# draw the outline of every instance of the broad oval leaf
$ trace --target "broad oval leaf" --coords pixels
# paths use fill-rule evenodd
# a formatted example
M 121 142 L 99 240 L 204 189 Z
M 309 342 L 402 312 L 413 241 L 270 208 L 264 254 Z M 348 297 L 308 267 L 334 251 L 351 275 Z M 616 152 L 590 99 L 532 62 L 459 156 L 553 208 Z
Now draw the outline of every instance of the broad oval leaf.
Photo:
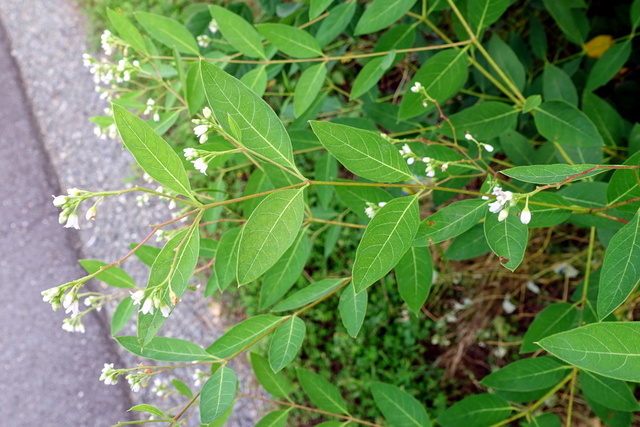
M 574 304 L 566 303 L 553 303 L 544 308 L 535 318 L 529 327 L 523 338 L 523 342 L 520 348 L 520 353 L 530 353 L 541 349 L 536 343 L 543 338 L 571 329 L 575 324 L 576 316 L 578 313 Z
M 133 303 L 133 299 L 129 298 L 124 298 L 118 305 L 115 310 L 111 319 L 110 329 L 110 333 L 113 337 L 120 332 L 124 328 L 131 318 L 135 310 L 135 307 Z
M 343 283 L 345 279 L 322 279 L 324 280 L 317 281 L 298 291 L 275 306 L 272 310 L 274 312 L 284 311 L 296 309 L 302 307 L 323 297 L 335 290 Z
M 303 192 L 304 188 L 282 190 L 268 195 L 255 209 L 243 227 L 239 240 L 237 271 L 237 278 L 240 285 L 248 283 L 256 279 L 272 267 L 293 243 L 298 233 L 304 214 Z
M 136 336 L 124 336 L 114 338 L 121 346 L 130 352 L 138 356 L 153 360 L 169 362 L 186 362 L 200 360 L 212 360 L 212 356 L 199 346 L 191 342 L 176 338 L 158 337 L 153 338 L 142 348 Z
M 278 327 L 271 338 L 269 353 L 269 362 L 274 372 L 278 372 L 292 361 L 301 348 L 306 332 L 305 322 L 296 316 L 294 316 Z
M 468 230 L 478 223 L 485 216 L 487 208 L 487 201 L 480 199 L 468 199 L 455 202 L 441 209 L 421 222 L 413 244 L 415 246 L 427 246 L 444 241 L 457 236 Z
M 500 390 L 523 392 L 538 390 L 543 389 L 547 389 L 559 383 L 567 375 L 567 371 L 573 368 L 569 365 L 563 364 L 553 358 L 548 356 L 518 360 L 483 378 L 482 384 L 488 387 Z
M 537 184 L 548 184 L 567 183 L 579 179 L 595 176 L 606 171 L 606 169 L 595 169 L 599 166 L 590 164 L 577 165 L 559 164 L 553 164 L 551 165 L 542 165 L 520 166 L 504 170 L 499 172 L 509 177 L 525 182 Z
M 319 409 L 330 412 L 348 414 L 345 401 L 338 388 L 319 375 L 305 369 L 298 368 L 297 373 L 298 379 L 304 392 L 308 395 L 311 400 Z
M 353 282 L 356 292 L 360 292 L 388 273 L 400 260 L 411 246 L 419 225 L 419 212 L 417 196 L 395 198 L 379 210 L 368 226 L 358 246 L 353 267 Z
M 486 238 L 484 234 L 484 223 L 480 223 L 453 239 L 453 240 L 445 252 L 445 256 L 449 259 L 454 260 L 464 260 L 473 258 L 485 254 L 491 250 L 486 241 Z
M 325 63 L 321 63 L 310 67 L 302 73 L 296 85 L 294 93 L 294 114 L 297 118 L 309 108 L 317 96 L 324 83 L 327 73 L 327 69 Z
M 238 251 L 239 240 L 241 228 L 232 228 L 223 234 L 219 243 L 214 266 L 214 271 L 218 281 L 218 285 L 221 290 L 223 290 L 236 278 L 236 271 Z
M 239 352 L 244 350 L 267 334 L 282 322 L 283 318 L 271 315 L 258 315 L 245 320 L 233 327 L 208 347 L 206 351 L 216 357 L 222 359 L 228 358 Z
M 387 421 L 394 427 L 430 427 L 431 423 L 428 415 L 425 409 L 421 403 L 407 392 L 395 386 L 380 382 L 371 382 L 371 389 L 375 403 L 382 413 Z
M 234 400 L 238 383 L 236 375 L 234 371 L 226 366 L 221 366 L 206 382 L 202 388 L 199 407 L 200 411 L 200 418 L 202 423 L 209 423 L 222 416 L 232 404 Z
M 282 372 L 276 373 L 271 369 L 269 361 L 265 358 L 255 353 L 250 353 L 250 359 L 253 370 L 259 382 L 267 392 L 276 397 L 287 398 L 290 392 L 292 384 Z
M 548 62 L 545 66 L 543 73 L 543 94 L 545 101 L 555 100 L 558 99 L 563 100 L 575 106 L 578 106 L 578 96 L 576 88 L 568 74 L 562 69 Z
M 257 96 L 261 97 L 263 96 L 267 86 L 267 74 L 265 66 L 259 66 L 248 72 L 242 76 L 241 81 L 244 84 L 254 92 Z
M 323 121 L 311 121 L 311 128 L 326 149 L 341 163 L 348 169 L 355 174 L 377 182 L 399 182 L 413 179 L 405 161 L 394 146 L 378 134 L 344 125 Z
M 634 216 L 632 220 L 621 228 L 611 239 L 604 257 L 597 301 L 597 311 L 600 319 L 604 319 L 627 299 L 640 281 L 640 245 L 640 209 Z
M 198 45 L 193 35 L 181 24 L 173 19 L 147 12 L 136 12 L 134 15 L 136 19 L 149 34 L 155 39 L 168 47 L 177 49 L 179 52 L 199 56 L 199 50 Z
M 293 286 L 303 270 L 310 253 L 311 245 L 307 237 L 306 229 L 302 229 L 294 242 L 281 258 L 266 272 L 261 281 L 262 283 L 260 290 L 260 300 L 259 304 L 261 309 L 265 309 L 274 304 L 284 296 L 289 289 Z
M 640 197 L 640 185 L 638 181 L 638 169 L 621 169 L 615 171 L 612 176 L 607 187 L 607 204 L 613 204 L 620 203 L 630 199 Z M 640 165 L 640 151 L 629 157 L 624 163 L 624 165 L 631 165 L 635 166 Z M 621 205 L 618 209 L 626 211 L 636 211 L 640 206 L 640 202 L 634 202 Z
M 262 39 L 260 35 L 252 25 L 243 18 L 227 9 L 219 6 L 210 5 L 209 9 L 211 16 L 215 19 L 219 29 L 226 40 L 236 49 L 245 55 L 254 58 L 267 59 L 262 44 Z
M 544 338 L 538 343 L 542 348 L 553 355 L 577 367 L 608 377 L 625 381 L 640 382 L 640 322 L 604 322 L 590 324 Z
M 206 96 L 209 106 L 223 128 L 229 133 L 233 133 L 229 123 L 229 116 L 237 126 L 242 136 L 241 142 L 245 147 L 266 158 L 293 171 L 297 171 L 293 158 L 291 142 L 283 124 L 268 104 L 241 82 L 214 65 L 201 61 L 200 70 Z
M 136 50 L 145 54 L 149 54 L 142 36 L 138 30 L 124 14 L 115 11 L 111 9 L 107 8 L 107 15 L 110 22 L 113 26 L 120 37 L 129 44 Z
M 415 4 L 417 0 L 374 0 L 367 8 L 358 21 L 355 31 L 355 35 L 360 35 L 372 33 L 383 29 L 398 20 Z
M 586 83 L 586 90 L 592 91 L 607 83 L 617 74 L 627 61 L 631 55 L 632 49 L 630 41 L 626 41 L 616 45 L 606 51 L 602 57 L 598 59 L 598 60 L 591 70 Z
M 289 415 L 290 410 L 279 410 L 277 411 L 272 411 L 266 415 L 255 424 L 255 427 L 286 427 L 287 420 Z
M 486 239 L 493 252 L 499 257 L 502 265 L 512 271 L 516 269 L 523 260 L 528 240 L 528 227 L 519 220 L 515 215 L 509 214 L 504 221 L 498 221 L 498 214 L 494 214 L 487 210 L 484 225 Z
M 148 289 L 167 283 L 163 288 L 161 296 L 161 301 L 172 308 L 171 291 L 178 300 L 184 292 L 196 266 L 199 252 L 199 229 L 195 224 L 189 228 L 181 231 L 174 235 L 165 245 L 156 258 L 151 268 L 147 285 Z M 157 307 L 154 312 L 145 314 L 139 311 L 137 322 L 137 335 L 143 348 L 147 345 L 166 321 L 166 318 Z
M 335 0 L 311 0 L 309 12 L 309 18 L 314 19 L 324 12 L 333 2 Z
M 542 227 L 549 227 L 560 224 L 571 217 L 571 210 L 558 208 L 554 206 L 547 205 L 565 206 L 569 207 L 570 203 L 561 196 L 550 192 L 540 192 L 531 197 L 529 201 L 529 206 L 532 215 L 531 220 L 528 225 L 529 228 Z
M 334 40 L 338 36 L 349 26 L 357 9 L 357 5 L 356 2 L 347 2 L 336 6 L 329 11 L 329 16 L 322 20 L 320 26 L 315 34 L 315 37 L 321 47 L 324 47 Z
M 471 23 L 478 29 L 491 25 L 499 19 L 506 10 L 509 5 L 509 0 L 476 0 L 468 3 L 468 13 Z
M 117 267 L 111 267 L 106 270 L 98 274 L 95 278 L 111 286 L 119 288 L 131 288 L 136 286 L 134 281 L 126 271 Z M 109 264 L 97 260 L 83 259 L 78 261 L 85 270 L 90 274 L 97 272 L 101 268 Z
M 640 410 L 640 405 L 629 387 L 625 382 L 602 376 L 586 371 L 581 371 L 579 377 L 582 390 L 586 397 L 599 403 L 608 408 L 619 411 L 630 412 L 634 412 Z
M 464 138 L 467 131 L 482 143 L 498 136 L 505 131 L 516 127 L 518 111 L 508 104 L 492 101 L 480 103 L 452 115 L 449 118 L 456 130 L 456 134 L 457 138 Z M 446 121 L 438 127 L 442 133 L 448 136 L 453 136 L 450 125 Z
M 524 90 L 526 82 L 526 73 L 525 68 L 520 59 L 509 45 L 498 36 L 493 33 L 488 45 L 488 53 L 502 72 L 516 87 L 520 91 Z M 492 68 L 491 73 L 499 80 L 505 80 Z
M 307 32 L 298 28 L 283 24 L 271 23 L 263 23 L 256 27 L 259 32 L 276 47 L 285 54 L 295 58 L 314 58 L 323 55 L 322 50 L 317 40 Z
M 358 98 L 370 90 L 383 76 L 388 68 L 383 66 L 386 57 L 379 57 L 371 60 L 361 69 L 353 83 L 349 98 L 352 99 Z
M 409 88 L 418 82 L 424 87 L 428 95 L 442 105 L 448 99 L 456 94 L 467 79 L 468 74 L 467 70 L 468 64 L 466 50 L 447 49 L 437 53 L 423 63 L 410 82 Z M 421 114 L 425 114 L 434 109 L 436 105 L 423 106 L 424 96 L 419 93 L 408 91 L 403 96 L 398 113 L 398 119 L 403 120 L 409 119 Z
M 551 141 L 554 141 L 560 144 L 575 147 L 600 147 L 605 144 L 595 126 L 584 113 L 579 110 L 574 106 L 563 100 L 553 100 L 544 102 L 534 110 L 535 112 L 534 119 L 536 127 L 542 136 Z
M 584 45 L 584 39 L 585 35 L 581 30 L 580 26 L 576 20 L 574 13 L 575 9 L 569 6 L 568 2 L 560 2 L 556 0 L 543 0 L 544 6 L 554 19 L 566 36 L 568 40 L 578 45 Z
M 442 427 L 485 427 L 490 426 L 507 418 L 513 409 L 504 399 L 498 396 L 489 394 L 478 394 L 469 396 L 456 403 L 439 416 L 438 421 Z
M 433 263 L 431 258 L 431 254 L 428 248 L 420 247 L 411 247 L 396 265 L 395 270 L 397 284 L 400 295 L 414 313 L 419 313 L 429 294 L 432 282 L 433 274 Z
M 147 123 L 124 108 L 116 104 L 112 104 L 113 112 L 116 126 L 126 148 L 131 152 L 139 166 L 152 178 L 164 186 L 180 194 L 193 198 L 187 174 L 182 161 L 168 143 L 155 133 Z
M 368 300 L 368 293 L 366 289 L 357 294 L 352 283 L 350 283 L 343 291 L 339 301 L 339 311 L 343 325 L 344 325 L 350 335 L 355 338 L 358 334 L 363 324 L 367 310 Z

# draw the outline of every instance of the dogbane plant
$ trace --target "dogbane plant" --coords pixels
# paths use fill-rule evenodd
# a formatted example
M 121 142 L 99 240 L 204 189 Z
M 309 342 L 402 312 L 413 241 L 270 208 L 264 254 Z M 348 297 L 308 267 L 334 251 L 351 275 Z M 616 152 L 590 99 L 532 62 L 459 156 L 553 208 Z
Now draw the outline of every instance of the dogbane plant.
M 147 404 L 133 408 L 175 426 L 197 406 L 201 425 L 216 425 L 230 415 L 235 399 L 256 398 L 238 392 L 236 375 L 227 363 L 263 340 L 269 341 L 267 354 L 250 354 L 256 377 L 272 397 L 273 410 L 258 425 L 284 425 L 296 410 L 320 414 L 328 426 L 347 425 L 440 426 L 571 425 L 578 396 L 606 423 L 630 426 L 639 407 L 631 384 L 640 381 L 640 323 L 633 321 L 640 262 L 640 131 L 600 96 L 630 60 L 632 43 L 640 21 L 640 0 L 622 6 L 624 35 L 594 39 L 586 3 L 578 1 L 511 2 L 507 0 L 454 1 L 374 0 L 369 2 L 312 0 L 295 2 L 260 1 L 259 24 L 246 4 L 192 6 L 186 23 L 140 11 L 130 17 L 108 10 L 112 29 L 101 38 L 105 58 L 83 58 L 105 99 L 112 103 L 107 115 L 95 118 L 98 137 L 117 134 L 147 177 L 162 187 L 104 191 L 72 190 L 53 199 L 65 227 L 79 228 L 85 220 L 99 219 L 99 206 L 111 196 L 131 192 L 170 200 L 180 210 L 115 262 L 82 260 L 87 276 L 42 292 L 44 301 L 71 314 L 62 327 L 84 333 L 83 315 L 117 300 L 111 332 L 117 336 L 132 316 L 137 323 L 137 335 L 114 338 L 126 351 L 176 366 L 120 368 L 106 362 L 100 379 L 111 385 L 124 375 L 135 392 L 165 370 L 200 365 L 195 392 L 182 382 L 174 386 L 186 399 L 184 408 L 175 414 Z M 308 311 L 322 301 L 332 301 L 349 335 L 357 336 L 367 315 L 368 290 L 391 278 L 408 309 L 418 316 L 428 300 L 434 274 L 432 258 L 450 240 L 459 246 L 486 245 L 506 271 L 516 272 L 525 257 L 530 232 L 567 223 L 585 230 L 582 281 L 573 294 L 547 304 L 528 327 L 520 347 L 521 358 L 482 378 L 476 394 L 468 395 L 435 417 L 430 403 L 416 399 L 411 390 L 378 380 L 366 385 L 381 416 L 363 420 L 332 380 L 305 369 L 287 370 L 304 344 Z M 208 279 L 203 298 L 218 292 L 233 292 L 232 284 L 257 288 L 261 313 L 237 324 L 205 348 L 183 339 L 162 337 L 162 325 L 174 310 L 188 310 L 181 301 L 195 272 L 206 272 Z M 291 292 L 306 265 L 311 241 L 324 236 L 325 254 L 336 250 L 335 229 L 363 230 L 349 274 L 339 271 Z M 152 266 L 147 285 L 137 284 L 118 265 L 134 254 Z M 191 121 L 196 139 L 171 146 L 162 136 L 177 123 Z M 101 295 L 84 289 L 85 283 L 94 277 L 123 290 Z M 521 17 L 528 30 L 506 35 L 504 28 L 509 16 Z M 291 399 L 293 375 L 312 404 L 303 406 Z M 238 195 L 227 186 L 239 170 L 250 177 Z M 161 232 L 165 245 L 157 250 L 145 243 Z M 542 291 L 531 279 L 525 285 L 534 296 Z M 506 294 L 503 305 L 508 313 L 516 309 Z

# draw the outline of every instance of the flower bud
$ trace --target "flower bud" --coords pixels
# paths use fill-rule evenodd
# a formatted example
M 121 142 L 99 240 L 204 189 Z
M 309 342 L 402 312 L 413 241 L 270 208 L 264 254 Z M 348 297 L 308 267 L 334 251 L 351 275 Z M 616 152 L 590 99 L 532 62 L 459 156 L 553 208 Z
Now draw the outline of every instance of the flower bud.
M 531 212 L 527 205 L 521 213 L 520 215 L 520 219 L 523 224 L 529 224 L 529 223 L 531 219 Z
M 498 215 L 498 221 L 501 222 L 505 220 L 508 216 L 508 209 L 504 209 L 500 211 Z

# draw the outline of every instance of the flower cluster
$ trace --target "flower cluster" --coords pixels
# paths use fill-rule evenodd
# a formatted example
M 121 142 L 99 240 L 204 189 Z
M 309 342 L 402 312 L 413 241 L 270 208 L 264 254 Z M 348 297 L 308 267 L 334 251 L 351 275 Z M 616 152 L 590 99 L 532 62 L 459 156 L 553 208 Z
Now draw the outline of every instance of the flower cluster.
M 369 202 L 366 202 L 367 207 L 365 209 L 365 214 L 370 218 L 374 218 L 374 217 L 378 211 L 378 210 L 386 205 L 386 202 L 380 202 L 377 204 Z
M 155 309 L 159 309 L 161 313 L 164 317 L 168 317 L 171 311 L 171 307 L 162 301 L 161 294 L 160 296 L 161 289 L 159 288 L 154 290 L 145 298 L 145 290 L 139 290 L 135 292 L 130 292 L 130 293 L 135 305 L 141 305 L 140 311 L 144 314 L 153 314 Z
M 96 59 L 87 53 L 83 53 L 83 65 L 88 68 L 93 77 L 97 92 L 103 92 L 100 98 L 105 98 L 110 97 L 110 92 L 97 85 L 103 84 L 115 89 L 115 83 L 119 84 L 130 81 L 133 75 L 141 70 L 140 62 L 136 60 L 131 60 L 128 58 L 122 58 L 117 61 L 111 61 L 106 58 Z
M 411 92 L 416 93 L 416 94 L 421 93 L 425 98 L 422 103 L 423 107 L 427 108 L 428 104 L 428 97 L 426 91 L 426 90 L 423 85 L 419 82 L 415 82 L 413 86 L 410 88 Z
M 202 112 L 205 119 L 193 119 L 192 122 L 196 125 L 194 128 L 194 133 L 199 139 L 199 144 L 204 144 L 208 139 L 208 134 L 211 130 L 216 128 L 212 119 L 212 112 L 208 107 L 204 107 Z
M 183 151 L 185 158 L 193 163 L 194 168 L 200 172 L 206 175 L 206 171 L 208 166 L 208 161 L 204 160 L 207 158 L 206 151 L 192 148 L 185 148 Z
M 67 223 L 63 226 L 66 228 L 72 228 L 79 229 L 79 221 L 77 213 L 78 208 L 81 202 L 88 198 L 93 197 L 91 193 L 73 188 L 67 190 L 67 195 L 54 196 L 53 205 L 62 209 L 61 213 L 59 215 L 59 224 Z M 101 202 L 102 198 L 100 198 L 97 202 L 88 209 L 85 215 L 86 220 L 94 220 L 97 215 L 97 205 Z
M 423 157 L 421 158 L 414 154 L 411 149 L 407 144 L 404 144 L 398 152 L 405 158 L 408 165 L 414 164 L 417 160 L 421 161 L 426 165 L 425 172 L 427 177 L 431 178 L 435 177 L 436 173 L 436 168 L 440 168 L 441 171 L 444 172 L 448 169 L 449 165 L 447 162 L 443 162 L 433 159 L 429 157 Z
M 518 201 L 522 196 L 516 195 L 510 191 L 505 191 L 499 186 L 494 186 L 491 194 L 495 196 L 495 201 L 489 203 L 489 212 L 498 214 L 498 220 L 501 222 L 505 220 L 508 216 L 510 208 L 516 205 Z M 527 196 L 524 208 L 520 214 L 520 221 L 526 225 L 531 221 L 532 214 L 528 206 L 528 198 Z
M 160 121 L 160 118 L 157 107 L 155 105 L 155 100 L 151 98 L 149 98 L 146 103 L 146 107 L 143 113 L 145 115 L 152 115 L 152 118 L 154 122 L 156 122 Z
M 118 380 L 118 376 L 121 374 L 120 370 L 115 369 L 113 363 L 104 363 L 104 366 L 101 372 L 100 381 L 104 381 L 108 385 L 113 385 L 117 384 Z

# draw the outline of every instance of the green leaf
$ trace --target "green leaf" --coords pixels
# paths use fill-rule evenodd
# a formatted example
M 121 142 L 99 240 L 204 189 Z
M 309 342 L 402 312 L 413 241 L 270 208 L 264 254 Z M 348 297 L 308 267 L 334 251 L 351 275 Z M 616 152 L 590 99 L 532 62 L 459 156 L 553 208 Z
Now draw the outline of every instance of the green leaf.
M 298 316 L 294 316 L 278 327 L 271 338 L 269 353 L 269 362 L 274 372 L 278 372 L 291 362 L 299 351 L 302 345 L 306 331 L 305 323 Z
M 556 22 L 569 41 L 570 41 L 578 45 L 584 45 L 584 36 L 575 18 L 574 11 L 568 0 L 543 0 L 544 5 Z
M 596 127 L 603 138 L 606 145 L 615 146 L 620 144 L 628 131 L 626 128 L 625 121 L 614 107 L 606 101 L 593 93 L 584 91 L 582 101 L 583 110 Z M 629 154 L 634 153 L 630 150 Z
M 574 106 L 562 100 L 544 101 L 535 111 L 534 120 L 537 128 L 542 136 L 551 141 L 555 141 L 562 145 L 578 147 L 601 147 L 604 143 L 594 124 L 589 120 L 587 116 Z
M 355 99 L 361 96 L 370 90 L 374 86 L 375 86 L 385 73 L 388 67 L 383 66 L 385 63 L 386 56 L 384 57 L 378 57 L 371 60 L 361 69 L 353 83 L 351 91 L 349 95 L 349 99 Z M 391 53 L 395 55 L 395 51 Z
M 139 52 L 145 54 L 149 54 L 142 36 L 136 27 L 132 24 L 130 20 L 121 13 L 114 11 L 111 9 L 107 8 L 107 15 L 110 22 L 113 26 L 120 37 L 132 47 Z
M 285 398 L 289 395 L 292 384 L 291 383 L 282 372 L 274 373 L 270 366 L 269 361 L 263 357 L 255 353 L 251 353 L 250 358 L 251 364 L 255 374 L 259 382 L 268 393 L 276 397 Z
M 156 416 L 160 418 L 161 419 L 168 419 L 168 416 L 165 414 L 158 408 L 154 406 L 146 404 L 139 404 L 141 405 L 136 405 L 129 409 L 129 411 L 146 412 L 147 412 Z
M 356 292 L 360 292 L 388 273 L 400 260 L 410 247 L 419 226 L 419 210 L 416 196 L 397 198 L 391 201 L 379 210 L 368 226 L 357 249 L 353 269 L 353 282 Z
M 624 66 L 631 54 L 632 49 L 630 40 L 623 43 L 615 45 L 608 50 L 600 57 L 591 70 L 588 77 L 585 90 L 592 91 L 608 83 L 620 70 Z
M 113 314 L 111 321 L 110 329 L 110 333 L 113 337 L 120 332 L 126 325 L 129 321 L 133 314 L 136 308 L 133 303 L 134 302 L 132 298 L 125 297 L 118 305 L 116 309 Z
M 282 190 L 268 195 L 255 209 L 242 229 L 239 239 L 237 270 L 238 283 L 241 285 L 252 282 L 272 267 L 294 242 L 303 219 L 304 211 L 303 193 L 304 188 Z
M 640 382 L 640 322 L 603 322 L 589 324 L 581 327 L 547 337 L 540 341 L 539 345 L 548 352 L 574 366 L 608 377 L 625 381 Z
M 498 136 L 505 131 L 511 129 L 515 128 L 519 111 L 507 104 L 499 102 L 490 101 L 477 104 L 452 115 L 449 118 L 456 130 L 456 138 L 463 138 L 466 132 L 470 132 L 479 142 L 485 142 Z M 438 127 L 442 133 L 448 136 L 453 136 L 449 123 L 445 122 Z
M 627 412 L 614 411 L 585 396 L 585 400 L 593 412 L 604 422 L 607 427 L 632 427 L 633 413 Z
M 487 210 L 485 218 L 485 224 L 484 226 L 486 239 L 493 252 L 499 257 L 502 265 L 512 271 L 516 269 L 523 260 L 524 255 L 528 241 L 528 227 L 522 223 L 515 215 L 511 214 L 503 221 L 498 221 L 498 214 L 494 214 Z
M 337 161 L 329 152 L 319 155 L 316 161 L 314 172 L 315 180 L 324 181 L 329 181 L 333 182 L 337 179 L 338 173 Z M 318 195 L 318 198 L 321 206 L 328 208 L 333 201 L 334 187 L 326 185 L 328 186 L 317 186 L 316 190 Z
M 526 83 L 526 73 L 525 68 L 516 54 L 507 43 L 504 42 L 500 37 L 495 34 L 493 34 L 489 42 L 487 50 L 504 75 L 514 84 L 519 91 L 523 91 Z M 499 80 L 503 79 L 493 68 L 491 71 L 494 76 Z
M 311 5 L 309 8 L 309 19 L 316 19 L 323 12 L 329 7 L 334 0 L 311 0 Z
M 143 263 L 148 266 L 152 266 L 152 265 L 162 249 L 147 245 L 142 245 L 136 250 L 135 254 L 138 259 Z M 135 243 L 133 243 L 128 246 L 133 249 L 139 245 Z
M 497 21 L 506 10 L 509 5 L 509 0 L 477 0 L 469 2 L 467 8 L 470 20 L 475 28 L 480 29 L 490 25 Z
M 526 98 L 525 102 L 523 106 L 523 113 L 527 113 L 534 109 L 540 105 L 542 101 L 542 97 L 540 95 L 536 94 L 537 95 L 532 95 Z
M 366 214 L 367 202 L 377 204 L 381 202 L 387 202 L 393 198 L 389 193 L 382 189 L 377 187 L 362 186 L 352 185 L 354 186 L 340 185 L 336 185 L 334 188 L 338 197 L 343 204 L 350 209 L 361 218 L 369 221 L 370 219 Z
M 259 421 L 255 425 L 255 427 L 286 427 L 287 420 L 289 415 L 289 410 L 279 410 L 271 412 L 266 415 Z
M 607 187 L 607 204 L 613 204 L 620 203 L 630 199 L 640 197 L 640 187 L 639 183 L 638 169 L 621 169 L 614 172 Z M 624 163 L 624 165 L 636 166 L 640 164 L 640 151 L 629 157 Z M 640 206 L 640 202 L 634 202 L 619 206 L 618 209 L 626 211 L 636 211 Z
M 487 427 L 503 420 L 507 418 L 513 409 L 505 400 L 495 395 L 487 394 L 475 394 L 467 397 L 453 405 L 440 415 L 438 421 L 442 427 Z
M 317 40 L 307 32 L 298 28 L 283 24 L 269 23 L 262 23 L 255 28 L 268 40 L 282 52 L 294 58 L 313 58 L 324 55 Z
M 311 121 L 312 130 L 316 134 L 323 145 L 334 157 L 348 169 L 355 174 L 377 182 L 399 182 L 413 179 L 405 161 L 393 145 L 376 133 L 347 126 L 324 121 Z
M 202 86 L 202 80 L 200 74 L 199 64 L 193 64 L 188 68 L 186 78 L 186 99 L 188 106 L 189 116 L 194 116 L 201 108 L 205 100 L 204 88 Z
M 211 15 L 216 22 L 221 33 L 230 45 L 245 55 L 254 58 L 267 59 L 262 44 L 262 39 L 260 35 L 252 25 L 243 18 L 227 9 L 219 6 L 210 5 L 209 10 Z
M 412 426 L 419 427 L 430 427 L 431 423 L 426 411 L 422 404 L 407 392 L 393 385 L 380 382 L 371 382 L 371 389 L 375 403 L 382 413 L 387 421 L 394 427 L 408 427 Z
M 445 252 L 446 257 L 451 260 L 464 260 L 473 258 L 484 254 L 490 251 L 490 248 L 486 242 L 486 239 L 484 233 L 484 224 L 482 223 L 477 225 L 453 239 L 453 240 Z
M 543 73 L 543 94 L 545 101 L 556 100 L 563 100 L 575 106 L 578 106 L 578 95 L 574 84 L 569 75 L 562 69 L 548 62 L 545 66 Z
M 296 309 L 302 307 L 327 295 L 340 286 L 346 279 L 324 279 L 313 283 L 298 291 L 275 306 L 272 310 L 274 312 L 286 311 Z
M 175 338 L 160 337 L 156 337 L 152 339 L 142 348 L 136 336 L 124 336 L 122 337 L 116 337 L 115 340 L 124 348 L 135 355 L 149 359 L 168 362 L 187 362 L 199 360 L 212 360 L 211 355 L 199 346 L 191 342 Z
M 430 252 L 428 248 L 416 247 L 411 247 L 401 259 L 395 269 L 397 283 L 399 292 L 402 298 L 413 312 L 417 314 L 419 313 L 428 296 L 432 282 L 433 272 L 433 265 Z
M 181 24 L 177 21 L 163 16 L 146 12 L 136 12 L 134 15 L 136 19 L 149 34 L 156 40 L 170 48 L 174 48 L 182 53 L 200 56 L 198 45 L 193 35 Z
M 605 377 L 586 371 L 580 371 L 580 383 L 582 390 L 586 397 L 599 403 L 608 408 L 619 411 L 630 412 L 634 412 L 640 410 L 640 405 L 625 382 Z
M 342 322 L 350 336 L 355 338 L 358 334 L 363 324 L 367 310 L 368 300 L 368 293 L 366 289 L 359 293 L 356 293 L 352 282 L 343 291 L 339 301 L 339 310 Z
M 487 210 L 487 201 L 480 199 L 468 199 L 455 202 L 441 209 L 421 222 L 413 244 L 416 246 L 427 246 L 441 242 L 457 236 L 468 230 L 478 223 L 484 217 Z
M 541 349 L 536 343 L 543 338 L 571 329 L 575 324 L 575 320 L 578 313 L 574 304 L 564 303 L 553 303 L 544 308 L 535 318 L 524 335 L 522 344 L 520 348 L 520 353 L 530 353 Z
M 122 288 L 131 288 L 136 286 L 134 281 L 128 273 L 122 269 L 117 267 L 111 267 L 106 270 L 98 274 L 95 278 L 113 287 Z M 109 264 L 97 260 L 83 259 L 78 261 L 85 270 L 90 274 L 97 272 L 101 268 Z
M 257 96 L 261 97 L 263 96 L 267 86 L 267 74 L 265 66 L 259 66 L 248 72 L 242 76 L 241 81 L 244 84 L 254 92 Z
M 315 34 L 315 37 L 321 47 L 324 47 L 330 43 L 348 27 L 352 20 L 357 8 L 356 2 L 348 2 L 346 3 L 340 4 L 330 10 L 328 16 L 322 20 L 320 26 Z
M 546 389 L 556 385 L 566 376 L 568 370 L 572 369 L 572 367 L 561 363 L 549 356 L 518 360 L 487 376 L 480 382 L 488 387 L 500 390 L 523 392 Z
M 509 177 L 525 182 L 536 184 L 551 184 L 564 183 L 597 175 L 606 171 L 606 169 L 594 169 L 597 165 L 588 164 L 582 165 L 552 164 L 554 165 L 543 165 L 521 166 L 504 170 L 499 172 Z
M 385 28 L 398 20 L 408 11 L 409 11 L 416 2 L 416 0 L 374 0 L 367 8 L 358 21 L 355 31 L 355 35 L 361 35 L 376 32 Z
M 162 285 L 162 292 L 160 298 L 161 302 L 172 308 L 171 291 L 173 291 L 175 298 L 179 299 L 186 289 L 189 280 L 196 266 L 199 250 L 199 231 L 196 225 L 177 233 L 167 242 L 152 265 L 147 285 L 147 290 Z M 139 312 L 137 320 L 137 335 L 142 347 L 146 346 L 156 334 L 166 320 L 158 307 L 152 314 Z
M 125 146 L 133 155 L 138 165 L 152 178 L 164 186 L 180 194 L 193 198 L 186 171 L 184 168 L 182 160 L 164 140 L 154 132 L 150 126 L 144 121 L 117 104 L 112 104 L 113 112 L 116 125 Z
M 551 413 L 548 413 L 537 416 L 530 423 L 523 426 L 524 427 L 561 427 L 562 425 L 561 419 L 555 414 Z
M 311 250 L 311 245 L 307 238 L 306 229 L 302 229 L 294 242 L 281 258 L 264 275 L 260 289 L 260 308 L 265 309 L 276 303 L 293 286 L 303 270 Z
M 341 413 L 348 414 L 345 402 L 338 388 L 330 383 L 319 375 L 305 369 L 298 368 L 297 373 L 298 379 L 304 391 L 315 405 L 321 410 L 336 413 Z
M 232 228 L 223 234 L 219 242 L 216 259 L 214 265 L 215 273 L 218 279 L 218 283 L 221 290 L 224 290 L 234 279 L 236 275 L 236 271 L 238 251 L 239 239 L 241 228 Z
M 225 131 L 232 133 L 227 118 L 231 117 L 238 126 L 242 134 L 241 144 L 259 155 L 293 171 L 297 171 L 294 163 L 290 139 L 282 123 L 268 104 L 241 82 L 214 65 L 201 61 L 200 67 L 205 93 L 210 107 Z
M 611 239 L 603 261 L 597 304 L 597 311 L 600 319 L 604 319 L 624 302 L 631 294 L 640 280 L 640 271 L 637 267 L 640 263 L 640 211 L 638 211 L 630 222 L 623 226 Z
M 309 19 L 312 20 L 319 16 L 321 14 L 332 4 L 334 0 L 311 0 L 309 12 Z
M 324 83 L 327 74 L 327 70 L 324 62 L 310 67 L 302 73 L 295 87 L 294 96 L 294 113 L 295 117 L 299 117 L 303 113 L 309 108 L 317 96 Z
M 254 342 L 271 331 L 283 320 L 283 317 L 279 317 L 271 315 L 258 315 L 245 320 L 233 327 L 208 347 L 206 351 L 216 357 L 222 359 L 228 358 L 239 352 L 244 350 Z
M 417 82 L 421 83 L 430 97 L 434 99 L 441 105 L 457 93 L 467 79 L 468 73 L 467 69 L 468 65 L 466 50 L 447 49 L 437 53 L 423 63 L 410 82 L 408 87 L 412 87 Z M 423 94 L 406 91 L 403 97 L 398 114 L 398 119 L 403 120 L 409 119 L 419 115 L 425 115 L 436 107 L 431 103 L 425 108 L 423 104 L 424 98 Z
M 190 388 L 182 381 L 175 378 L 171 380 L 172 384 L 178 392 L 184 396 L 190 398 L 190 400 L 193 396 L 193 394 Z
M 234 371 L 226 366 L 221 366 L 206 382 L 202 388 L 201 392 L 199 408 L 200 412 L 200 418 L 202 423 L 208 423 L 222 416 L 232 404 L 235 397 L 238 381 Z

